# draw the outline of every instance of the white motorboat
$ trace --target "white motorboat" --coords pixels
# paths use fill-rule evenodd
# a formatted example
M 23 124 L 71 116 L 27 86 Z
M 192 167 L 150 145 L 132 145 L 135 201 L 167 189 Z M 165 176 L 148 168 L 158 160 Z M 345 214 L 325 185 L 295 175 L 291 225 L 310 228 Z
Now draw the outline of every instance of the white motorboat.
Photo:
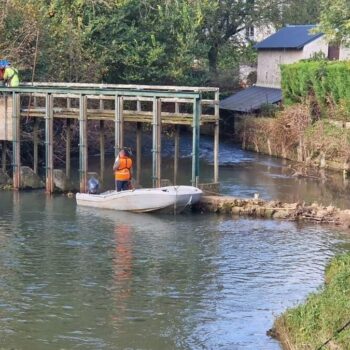
M 76 195 L 77 204 L 81 206 L 87 206 L 106 209 L 110 209 L 123 211 L 140 212 L 153 212 L 157 211 L 179 213 L 187 207 L 199 201 L 203 191 L 193 186 L 165 186 L 167 187 L 154 188 L 136 189 L 118 192 L 116 191 L 108 191 L 100 194 L 78 193 Z

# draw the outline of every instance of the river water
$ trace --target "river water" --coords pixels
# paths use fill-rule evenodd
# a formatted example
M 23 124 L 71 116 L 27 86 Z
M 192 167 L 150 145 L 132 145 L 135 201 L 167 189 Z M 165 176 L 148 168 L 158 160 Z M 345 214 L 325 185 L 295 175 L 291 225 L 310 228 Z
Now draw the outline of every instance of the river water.
M 135 214 L 83 208 L 77 208 L 74 200 L 63 196 L 48 196 L 40 191 L 18 193 L 0 192 L 0 348 L 28 350 L 55 349 L 150 349 L 154 350 L 191 349 L 280 349 L 279 343 L 266 335 L 276 316 L 286 309 L 303 301 L 308 293 L 315 291 L 322 285 L 325 266 L 332 256 L 350 250 L 350 233 L 332 227 L 267 220 L 260 220 L 188 213 L 176 216 Z M 293 201 L 304 198 L 347 206 L 347 196 L 337 194 L 346 190 L 340 179 L 338 188 L 310 179 L 298 180 L 288 175 L 289 164 L 275 159 L 242 151 L 228 144 L 221 144 L 220 176 L 224 193 L 247 197 L 258 191 L 262 197 Z M 201 174 L 209 179 L 212 173 L 212 148 L 203 141 L 201 153 Z M 186 175 L 191 163 L 183 152 L 182 173 Z

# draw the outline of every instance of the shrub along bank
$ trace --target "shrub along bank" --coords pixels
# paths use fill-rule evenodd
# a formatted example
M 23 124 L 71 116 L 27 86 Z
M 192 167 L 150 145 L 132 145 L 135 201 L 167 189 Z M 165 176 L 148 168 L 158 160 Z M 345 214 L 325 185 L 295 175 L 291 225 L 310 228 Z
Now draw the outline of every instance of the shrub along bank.
M 301 350 L 312 349 L 342 349 L 346 350 L 350 349 L 350 254 L 345 255 L 334 258 L 326 269 L 325 284 L 322 290 L 309 296 L 304 305 L 299 306 L 288 310 L 276 320 L 274 325 L 273 334 L 282 342 L 284 349 L 290 350 L 295 349 Z
M 276 113 L 275 117 L 251 118 L 243 117 L 236 130 L 244 148 L 281 157 L 304 162 L 326 168 L 349 170 L 350 156 L 350 62 L 346 61 L 331 62 L 324 60 L 316 60 L 312 61 L 303 61 L 289 65 L 282 65 L 281 69 L 284 109 Z
M 350 61 L 334 61 L 318 60 L 316 61 L 303 61 L 293 64 L 281 66 L 281 73 L 282 89 L 284 104 L 288 105 L 298 103 L 303 103 L 307 98 L 313 104 L 312 117 L 317 118 L 324 117 L 339 120 L 350 120 Z
M 243 148 L 271 155 L 305 163 L 309 165 L 325 168 L 348 171 L 350 168 L 350 129 L 345 128 L 342 122 L 336 122 L 330 119 L 324 119 L 312 120 L 312 116 L 310 112 L 310 104 L 297 104 L 287 107 L 273 118 L 268 118 L 244 117 L 237 125 L 236 130 L 237 134 L 236 137 L 242 144 Z

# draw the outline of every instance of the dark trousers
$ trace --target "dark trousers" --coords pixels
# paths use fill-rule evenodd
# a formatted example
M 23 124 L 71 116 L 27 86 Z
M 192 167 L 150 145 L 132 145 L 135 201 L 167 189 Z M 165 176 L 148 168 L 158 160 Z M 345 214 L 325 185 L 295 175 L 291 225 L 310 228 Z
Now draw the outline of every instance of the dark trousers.
M 116 189 L 119 193 L 119 191 L 128 190 L 129 188 L 129 181 L 121 181 L 117 180 L 116 183 Z

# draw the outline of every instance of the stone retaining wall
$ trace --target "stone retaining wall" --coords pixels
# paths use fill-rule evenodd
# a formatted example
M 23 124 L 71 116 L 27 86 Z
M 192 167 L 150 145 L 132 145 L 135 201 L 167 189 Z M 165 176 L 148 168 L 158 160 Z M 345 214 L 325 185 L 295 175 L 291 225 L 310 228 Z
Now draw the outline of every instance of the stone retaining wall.
M 203 213 L 212 213 L 227 214 L 237 216 L 245 216 L 258 218 L 281 219 L 296 221 L 306 221 L 320 223 L 325 223 L 339 225 L 348 228 L 350 227 L 350 210 L 341 210 L 332 206 L 325 207 L 314 203 L 310 205 L 303 203 L 283 203 L 279 201 L 266 201 L 259 199 L 244 199 L 227 196 L 203 196 L 200 201 L 195 205 L 194 209 Z

